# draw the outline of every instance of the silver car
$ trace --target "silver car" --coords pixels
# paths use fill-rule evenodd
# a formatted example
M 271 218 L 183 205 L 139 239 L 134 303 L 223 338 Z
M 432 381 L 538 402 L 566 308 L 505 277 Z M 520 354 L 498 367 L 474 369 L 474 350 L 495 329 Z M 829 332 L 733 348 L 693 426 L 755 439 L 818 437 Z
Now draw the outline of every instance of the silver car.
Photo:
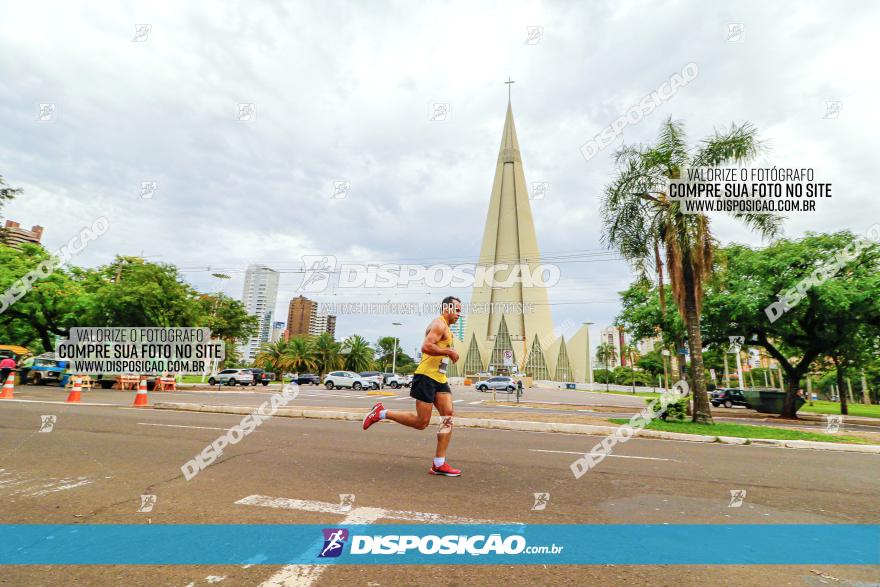
M 237 384 L 242 385 L 251 385 L 253 381 L 253 375 L 251 371 L 247 369 L 224 369 L 217 374 L 211 376 L 208 381 L 210 385 L 220 384 L 233 386 Z
M 474 386 L 477 391 L 484 392 L 491 390 L 497 390 L 504 391 L 508 393 L 513 393 L 516 389 L 516 382 L 513 378 L 505 376 L 496 376 L 483 381 L 478 381 Z

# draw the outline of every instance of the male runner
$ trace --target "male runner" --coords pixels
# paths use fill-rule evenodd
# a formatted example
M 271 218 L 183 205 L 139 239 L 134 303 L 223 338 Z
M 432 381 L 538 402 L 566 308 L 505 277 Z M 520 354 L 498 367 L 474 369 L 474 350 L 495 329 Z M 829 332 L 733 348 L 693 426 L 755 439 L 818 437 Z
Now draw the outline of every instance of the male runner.
M 426 331 L 422 349 L 422 358 L 413 378 L 411 386 L 410 396 L 416 399 L 416 414 L 386 410 L 381 402 L 376 404 L 363 420 L 364 431 L 380 419 L 387 419 L 423 431 L 430 423 L 433 405 L 443 418 L 437 434 L 437 443 L 434 461 L 430 470 L 430 474 L 456 477 L 461 475 L 461 471 L 453 468 L 445 461 L 446 451 L 451 438 L 454 416 L 451 390 L 447 383 L 447 370 L 450 359 L 455 364 L 459 359 L 459 355 L 452 347 L 453 338 L 449 326 L 457 322 L 461 312 L 461 303 L 458 298 L 450 296 L 443 299 L 440 316 L 432 321 Z

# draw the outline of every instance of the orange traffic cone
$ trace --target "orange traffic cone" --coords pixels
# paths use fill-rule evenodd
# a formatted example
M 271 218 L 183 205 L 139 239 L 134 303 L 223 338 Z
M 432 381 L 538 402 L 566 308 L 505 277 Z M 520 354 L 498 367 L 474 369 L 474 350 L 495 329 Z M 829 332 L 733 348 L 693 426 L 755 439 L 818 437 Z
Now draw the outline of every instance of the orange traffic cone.
M 145 379 L 141 379 L 139 383 L 138 389 L 135 398 L 134 402 L 133 407 L 148 407 L 147 383 Z
M 0 392 L 0 399 L 12 399 L 14 394 L 14 374 L 10 373 Z
M 80 377 L 74 377 L 72 388 L 66 401 L 68 403 L 79 403 L 81 400 L 81 390 L 82 390 Z

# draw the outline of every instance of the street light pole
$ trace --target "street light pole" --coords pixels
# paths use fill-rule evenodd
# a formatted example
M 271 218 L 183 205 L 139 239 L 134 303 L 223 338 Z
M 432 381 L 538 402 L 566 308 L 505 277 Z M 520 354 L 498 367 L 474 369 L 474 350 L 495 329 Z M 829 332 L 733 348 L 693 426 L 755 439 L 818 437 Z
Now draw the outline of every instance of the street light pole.
M 586 344 L 587 366 L 589 386 L 589 391 L 594 391 L 594 385 L 593 372 L 592 359 L 590 349 L 590 336 L 589 334 L 590 326 L 595 323 L 589 322 L 584 322 L 584 324 L 587 328 L 586 329 Z
M 393 354 L 392 373 L 396 373 L 396 353 L 398 342 L 398 337 L 395 336 L 395 343 L 393 349 Z M 396 326 L 400 326 L 403 324 L 398 322 L 393 322 L 392 325 Z

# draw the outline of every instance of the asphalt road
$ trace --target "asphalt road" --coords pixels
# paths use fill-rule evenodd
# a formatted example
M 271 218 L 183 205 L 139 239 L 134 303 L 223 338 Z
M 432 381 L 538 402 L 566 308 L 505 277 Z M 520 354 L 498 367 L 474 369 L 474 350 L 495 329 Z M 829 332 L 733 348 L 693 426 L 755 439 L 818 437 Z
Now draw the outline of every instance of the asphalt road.
M 128 408 L 133 393 L 96 392 L 79 405 L 52 403 L 65 396 L 0 403 L 0 519 L 5 523 L 340 523 L 341 515 L 247 504 L 250 495 L 338 503 L 340 494 L 354 494 L 357 506 L 509 522 L 538 523 L 880 523 L 876 497 L 880 492 L 880 458 L 876 455 L 636 439 L 622 445 L 596 469 L 576 481 L 568 468 L 573 459 L 592 448 L 599 437 L 472 429 L 456 429 L 449 461 L 464 472 L 459 479 L 428 476 L 435 431 L 415 431 L 385 422 L 364 433 L 356 422 L 274 418 L 226 452 L 222 458 L 188 482 L 179 467 L 242 417 L 231 415 Z M 611 585 L 851 585 L 880 582 L 878 567 L 824 566 L 534 566 L 328 567 L 320 571 L 258 565 L 250 566 L 13 567 L 4 569 L 0 583 L 20 585 L 209 585 L 309 584 L 326 585 L 579 585 L 595 583 Z M 551 493 L 546 510 L 532 511 L 535 492 Z M 729 508 L 730 490 L 747 490 L 742 507 Z M 142 494 L 157 496 L 152 512 L 139 512 Z M 39 432 L 44 414 L 56 416 L 52 432 Z M 326 398 L 311 399 L 303 393 L 294 404 L 327 405 Z M 16 398 L 41 395 L 45 390 L 19 388 Z M 238 404 L 248 401 L 268 395 L 238 395 Z M 117 402 L 103 401 L 105 394 L 116 397 Z M 91 401 L 118 405 L 85 405 Z

